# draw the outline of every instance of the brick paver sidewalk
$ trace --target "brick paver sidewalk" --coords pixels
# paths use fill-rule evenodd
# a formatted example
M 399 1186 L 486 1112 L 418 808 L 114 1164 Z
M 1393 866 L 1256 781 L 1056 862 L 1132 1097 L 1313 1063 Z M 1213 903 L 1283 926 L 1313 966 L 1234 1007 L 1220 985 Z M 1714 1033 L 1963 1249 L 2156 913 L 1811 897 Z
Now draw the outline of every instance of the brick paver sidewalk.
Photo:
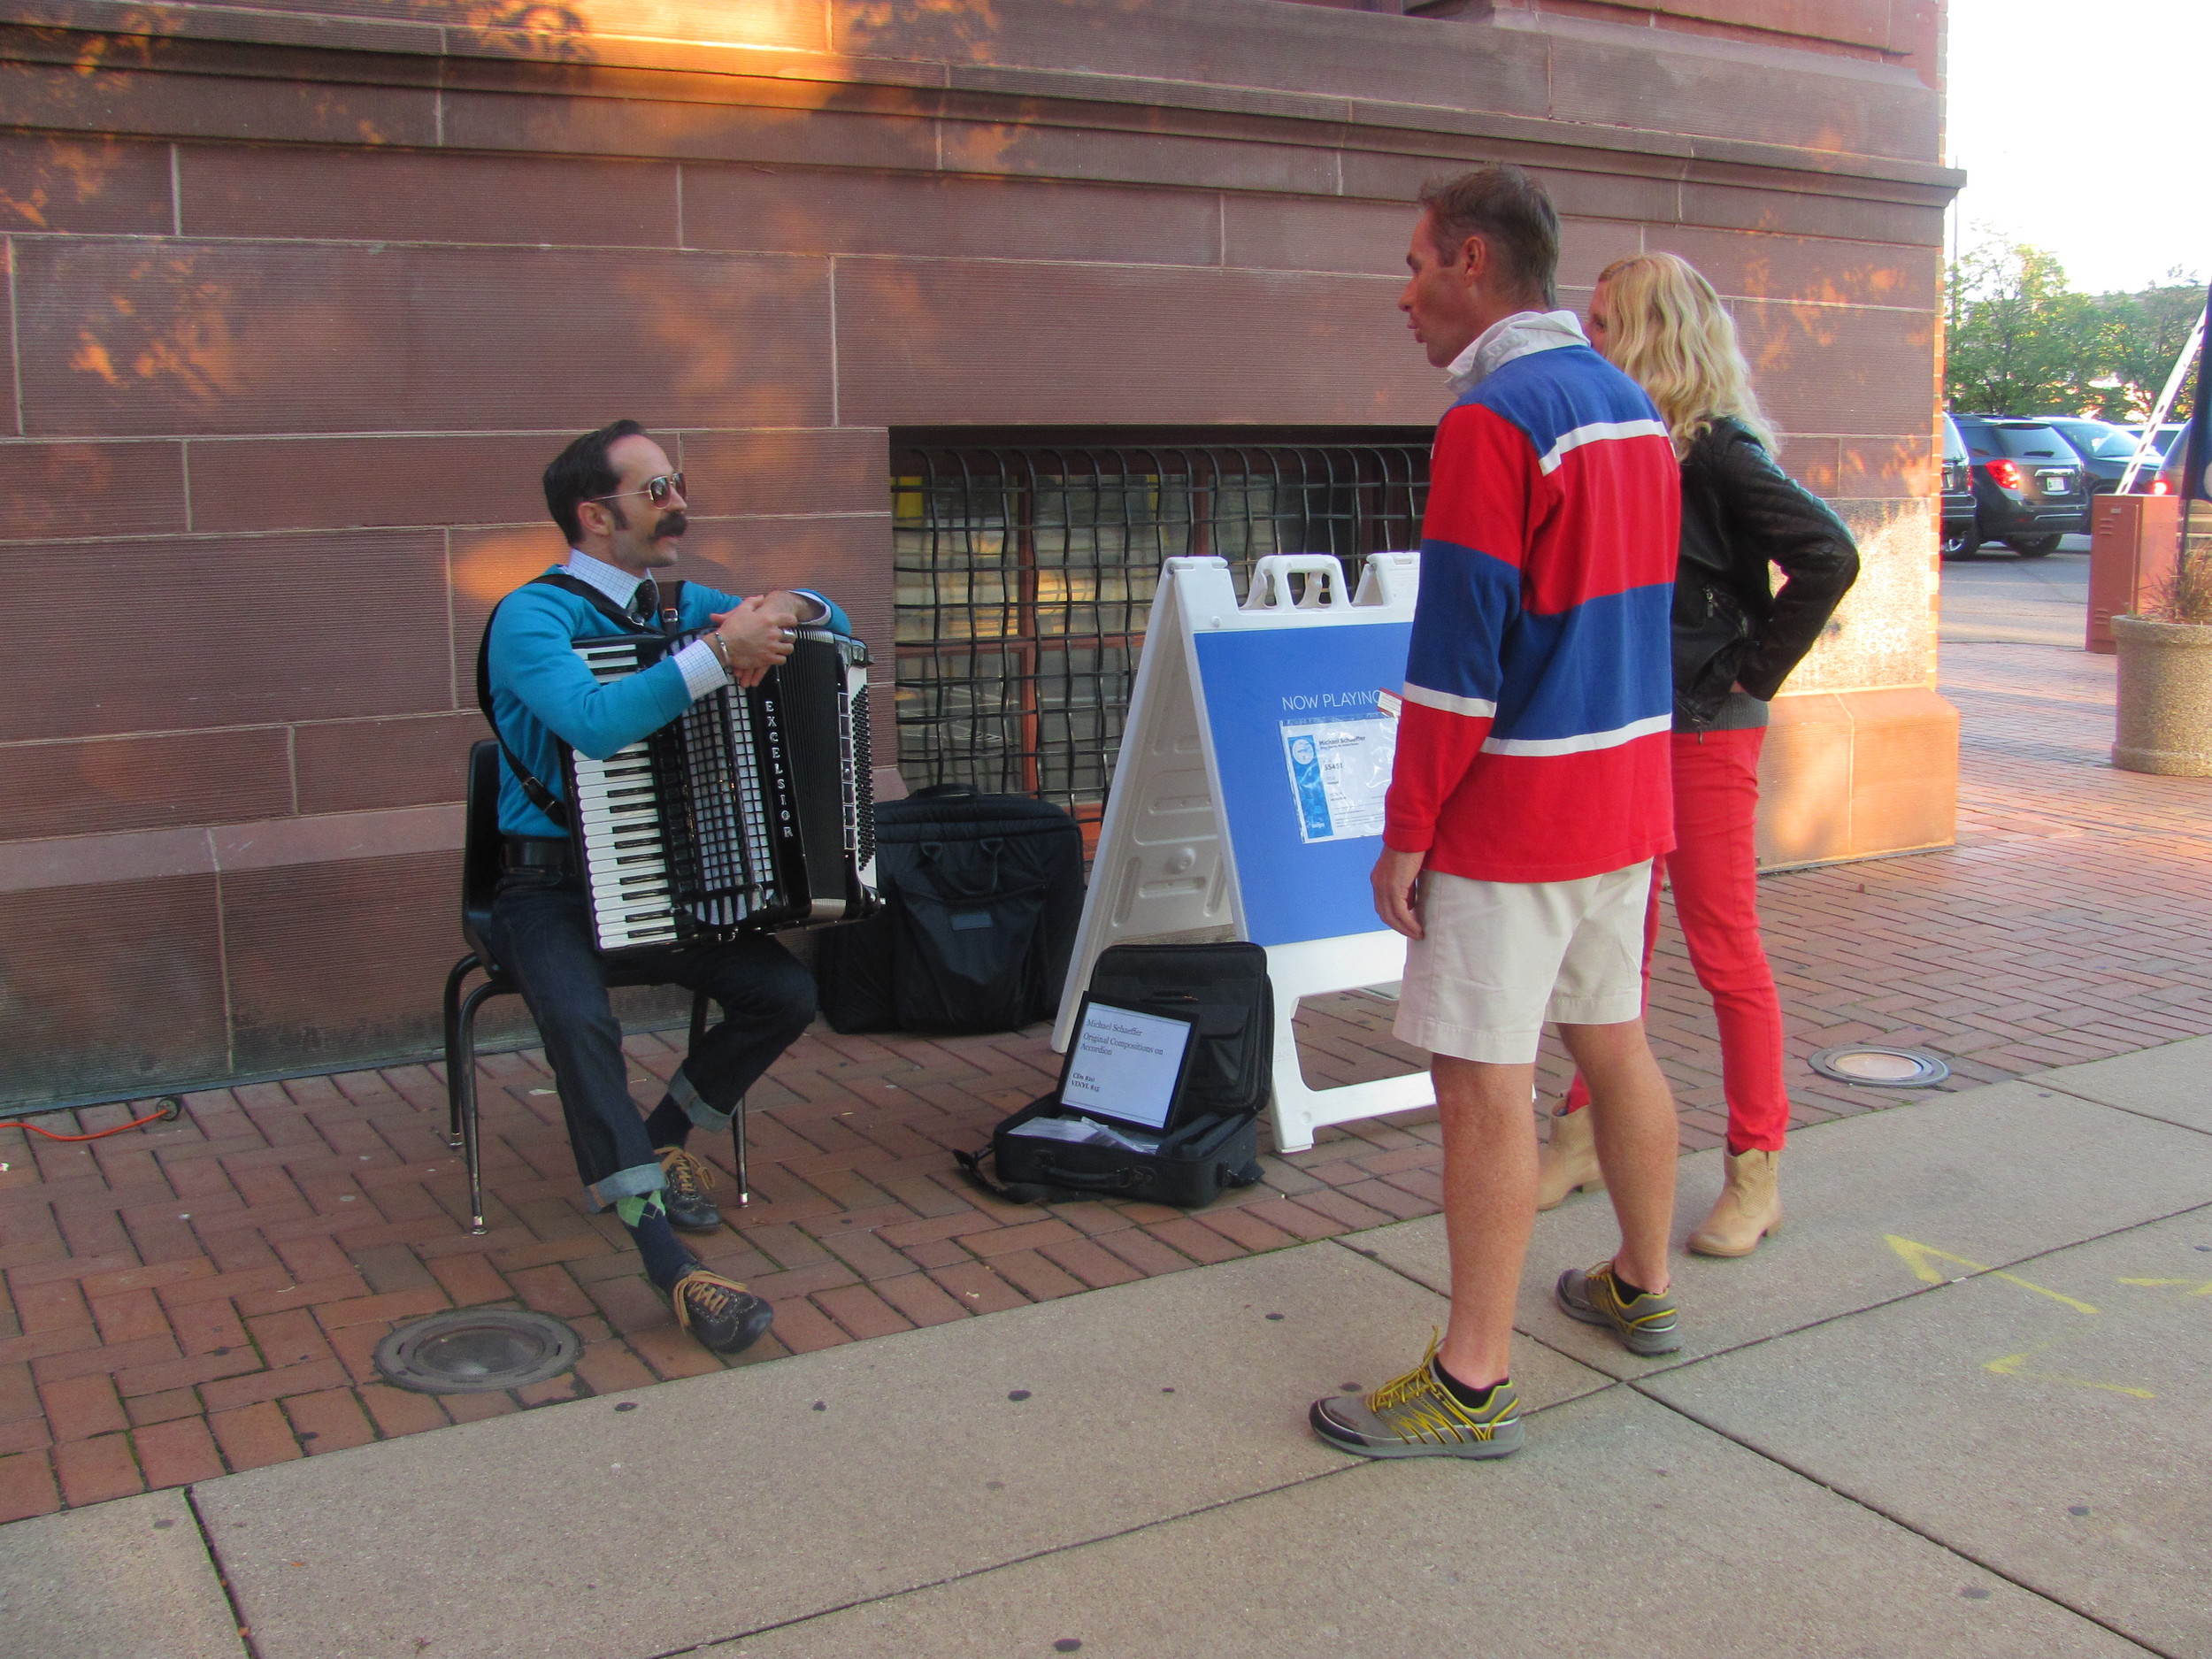
M 717 1366 L 674 1328 L 614 1221 L 584 1215 L 545 1070 L 529 1050 L 483 1062 L 491 1233 L 467 1234 L 458 1160 L 443 1144 L 443 1087 L 434 1069 L 415 1064 L 194 1095 L 187 1119 L 75 1148 L 0 1131 L 0 1254 L 11 1303 L 0 1318 L 0 1520 Z M 1793 1055 L 1853 1038 L 1924 1044 L 1952 1058 L 1957 1087 L 2212 1032 L 2211 782 L 2139 777 L 2108 768 L 2112 659 L 2033 645 L 1948 647 L 1944 687 L 1965 714 L 1961 846 L 1952 852 L 1777 875 L 1762 885 L 1767 937 L 1786 1002 Z M 778 1302 L 776 1333 L 741 1363 L 941 1322 L 1434 1210 L 1436 1130 L 1424 1113 L 1329 1132 L 1310 1153 L 1267 1160 L 1267 1183 L 1195 1216 L 1143 1204 L 1083 1202 L 1042 1211 L 994 1203 L 959 1180 L 948 1149 L 980 1144 L 995 1118 L 1047 1088 L 1056 1071 L 1041 1030 L 1002 1037 L 936 1041 L 809 1035 L 754 1094 L 756 1202 L 701 1252 Z M 569 1318 L 588 1346 L 573 1374 L 524 1394 L 422 1397 L 376 1383 L 369 1356 L 392 1325 L 449 1306 L 516 1301 Z M 1685 1146 L 1710 1146 L 1723 1126 L 1710 1015 L 1673 940 L 1655 967 L 1652 1025 L 1682 1102 Z M 1388 1004 L 1360 995 L 1312 1007 L 1300 1023 L 1310 1069 L 1333 1081 L 1412 1065 L 1386 1035 Z M 1827 1083 L 1800 1067 L 1791 1079 L 1797 1123 L 1877 1108 L 1905 1096 Z M 641 1098 L 649 1101 L 679 1053 L 654 1035 L 633 1042 Z M 81 1113 L 88 1130 L 127 1119 L 114 1107 Z

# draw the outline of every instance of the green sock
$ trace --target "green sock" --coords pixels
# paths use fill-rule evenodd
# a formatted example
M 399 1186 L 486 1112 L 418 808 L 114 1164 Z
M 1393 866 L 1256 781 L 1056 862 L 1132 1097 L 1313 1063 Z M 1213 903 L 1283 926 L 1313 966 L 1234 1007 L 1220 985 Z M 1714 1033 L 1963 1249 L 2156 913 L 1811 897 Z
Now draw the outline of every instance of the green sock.
M 657 1189 L 649 1193 L 623 1196 L 617 1200 L 614 1207 L 618 1217 L 626 1226 L 634 1229 L 648 1214 L 658 1217 L 665 1214 L 662 1191 Z

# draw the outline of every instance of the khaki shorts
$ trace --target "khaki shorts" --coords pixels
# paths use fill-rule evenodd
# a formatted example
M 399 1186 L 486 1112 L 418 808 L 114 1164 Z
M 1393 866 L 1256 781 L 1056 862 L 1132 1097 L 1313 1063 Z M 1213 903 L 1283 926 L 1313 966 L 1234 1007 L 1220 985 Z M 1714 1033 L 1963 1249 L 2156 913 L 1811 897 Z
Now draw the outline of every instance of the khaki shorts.
M 1425 872 L 1417 903 L 1425 937 L 1410 942 L 1394 1035 L 1433 1053 L 1489 1064 L 1527 1064 L 1535 1061 L 1544 1023 L 1613 1025 L 1641 1017 L 1643 937 L 1652 867 L 1649 860 L 1606 874 L 1569 881 L 1518 883 L 1478 880 Z

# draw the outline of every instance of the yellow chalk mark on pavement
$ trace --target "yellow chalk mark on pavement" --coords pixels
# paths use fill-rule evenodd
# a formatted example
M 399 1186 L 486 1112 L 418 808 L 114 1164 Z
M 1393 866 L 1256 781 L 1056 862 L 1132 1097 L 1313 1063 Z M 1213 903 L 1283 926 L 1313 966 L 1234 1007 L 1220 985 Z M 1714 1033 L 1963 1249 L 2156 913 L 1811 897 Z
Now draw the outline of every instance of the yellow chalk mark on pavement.
M 2024 1362 L 2050 1344 L 2044 1344 L 2025 1351 L 1986 1363 L 1984 1369 L 1994 1374 L 2116 1393 L 2135 1398 L 2148 1400 L 2157 1397 L 2151 1391 L 2115 1384 L 2025 1370 Z
M 2095 1316 L 2101 1310 L 2093 1305 L 2010 1273 L 1991 1269 L 1987 1265 L 1897 1235 L 1885 1235 L 1886 1243 L 1923 1282 L 1938 1285 L 1949 1282 L 1953 1276 L 1946 1274 L 1933 1264 L 1939 1261 L 1963 1267 L 1976 1273 L 1985 1273 L 2055 1301 L 2086 1315 Z
M 2199 1281 L 2194 1279 L 2165 1278 L 2121 1278 L 2116 1282 L 2124 1285 L 2147 1287 L 2189 1286 L 2188 1294 L 2193 1296 L 2212 1296 L 2212 1280 Z

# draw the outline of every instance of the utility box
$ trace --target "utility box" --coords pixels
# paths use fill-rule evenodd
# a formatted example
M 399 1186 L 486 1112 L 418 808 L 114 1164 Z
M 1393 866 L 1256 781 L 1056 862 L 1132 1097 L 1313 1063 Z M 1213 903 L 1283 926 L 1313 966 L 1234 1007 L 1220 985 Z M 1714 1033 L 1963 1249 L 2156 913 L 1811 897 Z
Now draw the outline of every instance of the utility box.
M 2092 548 L 2085 649 L 2108 655 L 2115 653 L 2110 625 L 2112 616 L 2137 613 L 2145 593 L 2172 571 L 2176 557 L 2179 523 L 2177 497 L 2114 494 L 2096 496 L 2092 504 Z

